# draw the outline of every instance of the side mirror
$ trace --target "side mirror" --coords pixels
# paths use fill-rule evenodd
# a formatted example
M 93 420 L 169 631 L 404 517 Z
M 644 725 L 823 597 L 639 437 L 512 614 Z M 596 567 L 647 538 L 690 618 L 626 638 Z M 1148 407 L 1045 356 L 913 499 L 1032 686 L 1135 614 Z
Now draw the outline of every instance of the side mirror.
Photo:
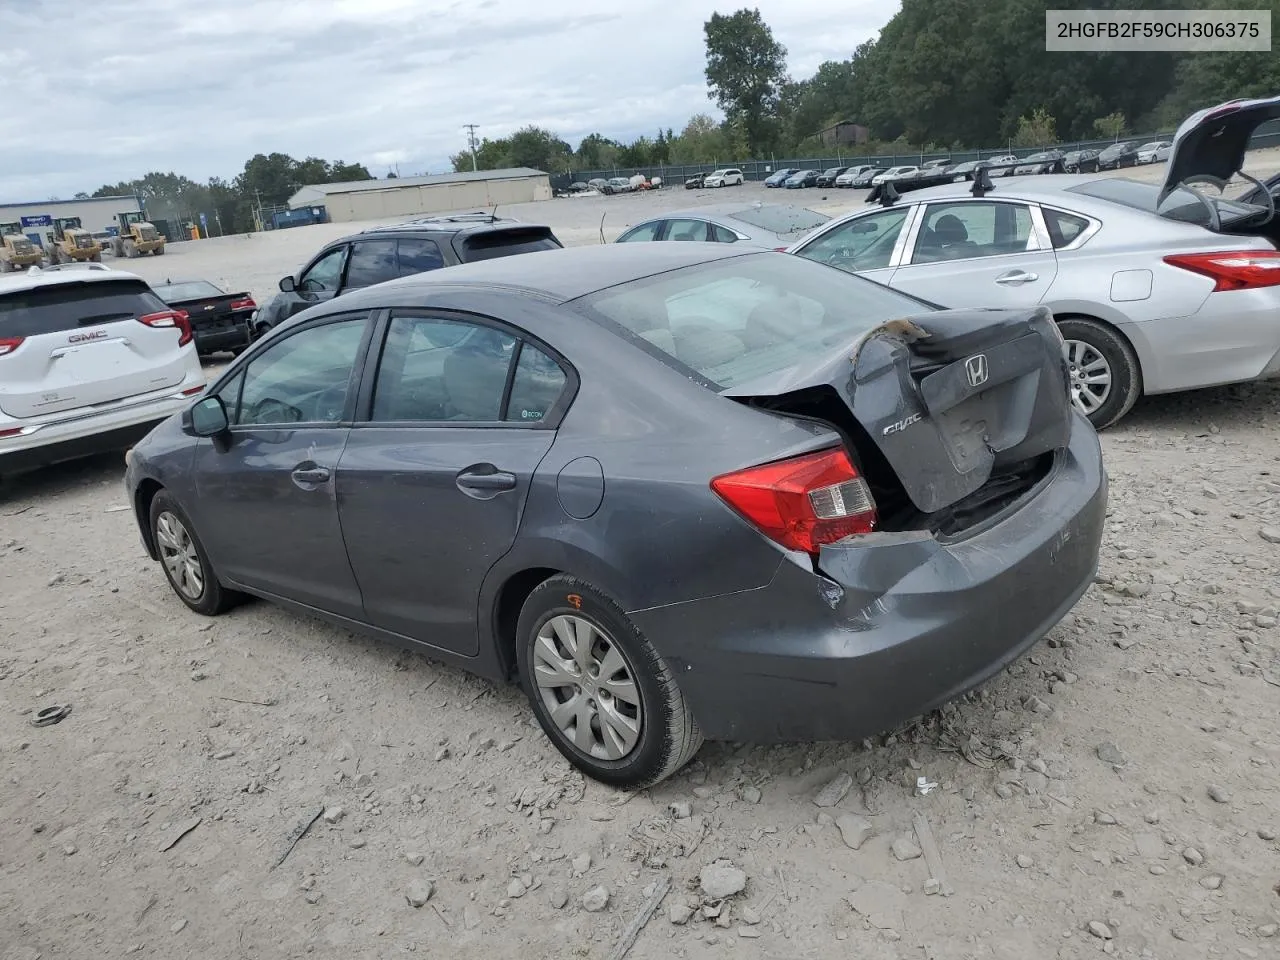
M 294 292 L 297 288 L 295 278 L 291 275 L 282 278 L 279 282 L 279 289 L 283 292 Z
M 200 400 L 183 414 L 183 429 L 198 437 L 214 437 L 225 433 L 229 428 L 229 421 L 224 403 L 219 396 L 209 396 Z

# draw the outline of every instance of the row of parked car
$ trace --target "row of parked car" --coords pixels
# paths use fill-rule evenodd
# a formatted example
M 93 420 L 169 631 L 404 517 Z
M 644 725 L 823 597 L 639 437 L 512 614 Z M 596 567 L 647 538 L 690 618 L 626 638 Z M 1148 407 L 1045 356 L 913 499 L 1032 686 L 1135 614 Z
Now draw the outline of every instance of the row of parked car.
M 259 338 L 206 388 L 188 323 L 136 277 L 115 270 L 0 278 L 0 472 L 44 430 L 55 440 L 93 417 L 133 426 L 176 411 L 128 452 L 125 486 L 144 546 L 181 602 L 200 615 L 219 615 L 250 596 L 273 600 L 500 681 L 519 681 L 546 736 L 581 771 L 615 787 L 643 788 L 680 770 L 704 740 L 856 739 L 896 725 L 978 684 L 1026 651 L 1073 606 L 1095 578 L 1108 484 L 1094 427 L 1120 418 L 1139 394 L 1280 375 L 1280 235 L 1274 215 L 1280 176 L 1231 201 L 1195 195 L 1183 182 L 1239 156 L 1256 125 L 1280 116 L 1279 98 L 1229 103 L 1185 122 L 1163 186 L 1108 179 L 935 186 L 814 224 L 781 254 L 762 247 L 800 223 L 761 203 L 663 217 L 617 243 L 563 250 L 548 229 L 479 215 L 380 228 L 336 241 L 279 284 L 282 298 L 304 307 Z
M 763 181 L 767 188 L 795 189 L 812 187 L 865 188 L 891 181 L 900 181 L 939 175 L 962 174 L 970 180 L 978 167 L 1000 167 L 1005 175 L 1030 175 L 1054 172 L 1078 173 L 1114 169 L 1167 160 L 1171 144 L 1167 141 L 1153 141 L 1139 145 L 1129 142 L 1119 142 L 1102 150 L 1044 151 L 1022 157 L 1012 154 L 956 163 L 947 158 L 932 159 L 917 165 L 878 166 L 869 164 L 831 167 L 825 170 L 785 168 L 775 172 Z

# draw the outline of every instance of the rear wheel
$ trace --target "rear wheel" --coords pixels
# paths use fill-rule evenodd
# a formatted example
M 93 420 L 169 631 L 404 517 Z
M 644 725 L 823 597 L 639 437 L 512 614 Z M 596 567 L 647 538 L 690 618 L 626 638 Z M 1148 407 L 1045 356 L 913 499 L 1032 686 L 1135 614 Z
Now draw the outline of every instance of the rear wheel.
M 153 499 L 150 511 L 151 532 L 167 579 L 180 600 L 195 612 L 208 616 L 216 616 L 231 608 L 241 599 L 240 594 L 222 587 L 212 569 L 207 553 L 199 540 L 189 519 L 173 497 L 162 489 Z
M 563 755 L 586 774 L 609 785 L 634 789 L 657 783 L 683 767 L 695 754 L 703 741 L 690 709 L 665 661 L 616 604 L 585 581 L 561 575 L 543 582 L 527 598 L 517 623 L 517 663 L 522 684 L 543 730 Z
M 1067 318 L 1058 323 L 1066 345 L 1072 403 L 1100 430 L 1115 423 L 1130 411 L 1142 393 L 1141 374 L 1136 355 L 1127 340 L 1111 327 L 1099 321 L 1083 318 Z
M 130 240 L 126 240 L 123 245 L 123 252 L 125 257 L 131 259 L 136 258 L 140 255 L 136 244 Z

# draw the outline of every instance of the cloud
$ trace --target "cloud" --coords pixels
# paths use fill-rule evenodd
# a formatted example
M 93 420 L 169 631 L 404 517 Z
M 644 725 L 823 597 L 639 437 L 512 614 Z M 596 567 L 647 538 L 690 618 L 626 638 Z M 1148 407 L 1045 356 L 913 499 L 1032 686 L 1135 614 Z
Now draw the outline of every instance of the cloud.
M 623 139 L 682 125 L 695 112 L 716 112 L 706 97 L 702 24 L 718 5 L 712 0 L 654 0 L 637 8 L 597 10 L 568 0 L 546 0 L 534 6 L 510 0 L 96 0 L 90 4 L 32 0 L 22 4 L 0 2 L 0 101 L 6 104 L 5 135 L 0 140 L 0 203 L 70 195 L 159 169 L 200 179 L 235 176 L 252 154 L 275 152 L 368 164 L 377 174 L 398 163 L 403 173 L 447 170 L 449 155 L 465 148 L 464 124 L 475 123 L 481 136 L 501 137 L 530 122 L 547 127 L 573 143 L 592 131 Z M 756 0 L 762 15 L 788 49 L 792 75 L 808 76 L 824 60 L 845 58 L 892 14 L 874 0 Z

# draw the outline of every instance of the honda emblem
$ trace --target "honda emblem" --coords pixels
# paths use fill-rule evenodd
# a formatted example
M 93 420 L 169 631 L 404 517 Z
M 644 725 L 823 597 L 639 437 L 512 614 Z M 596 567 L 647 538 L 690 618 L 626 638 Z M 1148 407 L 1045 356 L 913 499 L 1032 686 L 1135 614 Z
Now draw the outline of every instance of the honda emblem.
M 968 382 L 971 387 L 979 387 L 988 380 L 988 361 L 985 354 L 978 354 L 965 359 L 965 369 Z

